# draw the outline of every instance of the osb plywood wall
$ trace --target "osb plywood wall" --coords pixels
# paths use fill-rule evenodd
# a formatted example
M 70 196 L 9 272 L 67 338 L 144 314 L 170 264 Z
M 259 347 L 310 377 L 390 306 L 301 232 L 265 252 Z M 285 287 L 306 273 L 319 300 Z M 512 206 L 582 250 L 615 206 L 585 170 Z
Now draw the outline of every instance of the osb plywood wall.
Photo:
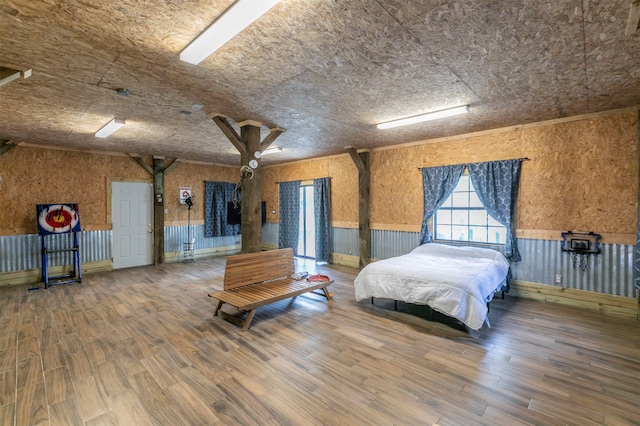
M 382 150 L 374 152 L 372 162 L 371 219 L 374 228 L 389 228 L 391 224 L 408 225 L 400 228 L 419 232 L 423 211 L 423 199 L 421 167 L 425 167 L 516 158 L 521 157 L 521 150 L 515 135 L 507 134 L 485 136 L 479 139 L 466 139 L 433 144 L 425 144 Z
M 637 152 L 637 114 L 628 113 L 550 125 L 530 127 L 512 131 L 439 143 L 421 145 L 424 166 L 434 166 L 527 157 L 531 160 L 523 162 L 518 202 L 516 227 L 520 230 L 568 230 L 591 231 L 603 234 L 634 234 L 637 226 L 637 177 L 638 173 Z M 380 155 L 387 156 L 387 151 L 380 151 Z
M 622 114 L 602 118 L 529 129 L 522 132 L 523 145 L 527 151 L 523 153 L 532 159 L 524 164 L 519 206 L 518 228 L 526 229 L 555 229 L 593 231 L 601 234 L 610 233 L 632 234 L 636 232 L 638 212 L 638 154 L 638 123 L 636 114 Z
M 106 221 L 106 177 L 119 178 L 148 179 L 148 173 L 128 157 L 101 155 L 69 151 L 23 147 L 19 146 L 0 157 L 0 205 L 0 235 L 37 233 L 35 205 L 49 203 L 79 203 L 81 222 L 84 229 L 105 229 Z
M 152 176 L 130 157 L 26 147 L 19 146 L 0 157 L 0 235 L 28 234 L 37 232 L 35 205 L 46 203 L 78 203 L 83 230 L 110 229 L 110 225 L 107 221 L 107 184 L 113 180 L 145 181 L 152 182 Z M 166 209 L 168 213 L 165 221 L 187 221 L 186 206 L 179 206 L 178 191 L 179 186 L 191 186 L 196 196 L 191 218 L 197 220 L 203 220 L 204 180 L 235 181 L 238 168 L 181 163 L 165 174 Z M 151 166 L 151 157 L 145 160 Z
M 376 150 L 371 153 L 371 227 L 375 228 L 419 231 L 422 215 L 422 187 L 420 167 L 500 160 L 527 157 L 531 160 L 523 162 L 517 210 L 517 226 L 520 237 L 547 235 L 551 238 L 560 238 L 560 231 L 572 230 L 591 231 L 607 235 L 606 243 L 629 243 L 636 233 L 638 201 L 638 118 L 634 112 L 555 124 L 543 124 L 478 136 L 438 142 L 427 142 L 392 148 Z M 332 177 L 332 218 L 335 225 L 357 226 L 358 191 L 358 173 L 349 156 L 345 155 L 296 163 L 268 168 L 263 175 L 263 195 L 277 211 L 277 188 L 274 181 L 301 180 L 324 176 Z
M 358 170 L 348 154 L 311 160 L 301 161 L 279 166 L 265 167 L 262 173 L 262 200 L 267 202 L 267 221 L 278 223 L 278 182 L 282 182 L 298 180 L 304 181 L 325 177 L 331 177 L 331 206 L 333 227 L 341 223 L 358 223 Z M 275 210 L 275 215 L 271 212 Z
M 181 162 L 171 169 L 165 175 L 165 198 L 164 203 L 166 212 L 165 217 L 165 226 L 187 225 L 188 211 L 186 204 L 179 204 L 179 187 L 191 187 L 193 196 L 193 205 L 191 211 L 191 224 L 200 224 L 204 223 L 204 209 L 205 181 L 220 182 L 228 182 L 237 183 L 240 177 L 239 167 L 224 167 L 193 163 Z
M 422 218 L 422 185 L 419 167 L 529 157 L 523 164 L 518 203 L 517 227 L 520 236 L 540 235 L 542 231 L 551 238 L 559 238 L 559 232 L 565 230 L 591 231 L 607 235 L 609 243 L 630 243 L 636 234 L 638 203 L 638 113 L 623 113 L 556 124 L 530 126 L 479 136 L 437 142 L 429 141 L 371 152 L 371 226 L 375 228 L 418 231 Z M 107 219 L 107 184 L 110 179 L 153 181 L 145 169 L 128 157 L 34 148 L 19 146 L 0 157 L 0 235 L 36 233 L 35 203 L 78 202 L 80 206 L 83 229 L 111 229 Z M 358 227 L 358 171 L 347 153 L 340 155 L 262 168 L 262 199 L 267 202 L 267 221 L 278 223 L 278 182 L 331 177 L 332 226 Z M 192 186 L 195 204 L 191 212 L 192 223 L 202 223 L 204 214 L 204 181 L 238 182 L 239 169 L 180 162 L 165 175 L 165 224 L 170 225 L 185 224 L 187 219 L 187 207 L 179 204 L 179 186 Z

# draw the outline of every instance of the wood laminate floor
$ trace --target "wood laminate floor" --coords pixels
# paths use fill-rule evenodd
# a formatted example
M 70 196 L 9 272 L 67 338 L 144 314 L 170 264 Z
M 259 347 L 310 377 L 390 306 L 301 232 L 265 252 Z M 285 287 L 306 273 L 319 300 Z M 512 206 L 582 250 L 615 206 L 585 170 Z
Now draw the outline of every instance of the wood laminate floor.
M 316 268 L 316 272 L 332 275 L 334 300 L 329 302 L 319 295 L 305 295 L 259 309 L 247 333 L 221 318 L 211 316 L 215 303 L 206 293 L 221 288 L 225 258 L 207 258 L 191 263 L 139 268 L 85 276 L 84 282 L 28 292 L 27 286 L 0 288 L 0 425 L 248 425 L 476 425 L 619 425 L 640 424 L 640 338 L 638 321 L 512 298 L 493 301 L 490 316 L 492 328 L 469 332 L 449 321 L 427 321 L 425 309 L 400 303 L 396 313 L 390 301 L 354 302 L 353 280 L 358 270 L 335 266 Z

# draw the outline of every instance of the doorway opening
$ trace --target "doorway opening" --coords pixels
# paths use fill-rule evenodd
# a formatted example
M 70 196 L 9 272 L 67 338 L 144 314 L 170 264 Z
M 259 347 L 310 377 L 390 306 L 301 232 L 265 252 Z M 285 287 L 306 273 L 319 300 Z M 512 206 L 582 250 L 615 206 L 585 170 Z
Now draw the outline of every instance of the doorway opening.
M 315 248 L 315 227 L 314 204 L 314 190 L 313 185 L 304 185 L 300 187 L 300 204 L 299 233 L 297 253 L 298 257 L 310 259 L 315 259 L 316 255 Z

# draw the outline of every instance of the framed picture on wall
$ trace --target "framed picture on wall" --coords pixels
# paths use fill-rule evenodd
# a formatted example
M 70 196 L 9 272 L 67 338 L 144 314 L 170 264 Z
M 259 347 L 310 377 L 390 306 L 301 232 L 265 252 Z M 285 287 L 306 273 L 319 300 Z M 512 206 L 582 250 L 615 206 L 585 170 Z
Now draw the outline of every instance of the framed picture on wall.
M 181 186 L 179 190 L 179 199 L 180 204 L 186 204 L 186 200 L 191 197 L 192 197 L 192 187 L 189 187 Z

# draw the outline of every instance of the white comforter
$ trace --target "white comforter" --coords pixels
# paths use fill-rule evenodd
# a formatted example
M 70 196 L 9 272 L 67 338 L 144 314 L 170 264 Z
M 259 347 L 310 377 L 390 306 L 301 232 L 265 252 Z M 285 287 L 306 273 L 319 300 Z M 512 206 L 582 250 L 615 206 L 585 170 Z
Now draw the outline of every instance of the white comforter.
M 373 297 L 404 301 L 410 303 L 427 305 L 436 310 L 459 320 L 472 329 L 477 330 L 487 321 L 487 303 L 495 292 L 505 283 L 510 264 L 500 252 L 484 248 L 451 246 L 434 243 L 428 243 L 418 247 L 408 254 L 371 263 L 364 268 L 355 279 L 355 296 L 358 301 Z

